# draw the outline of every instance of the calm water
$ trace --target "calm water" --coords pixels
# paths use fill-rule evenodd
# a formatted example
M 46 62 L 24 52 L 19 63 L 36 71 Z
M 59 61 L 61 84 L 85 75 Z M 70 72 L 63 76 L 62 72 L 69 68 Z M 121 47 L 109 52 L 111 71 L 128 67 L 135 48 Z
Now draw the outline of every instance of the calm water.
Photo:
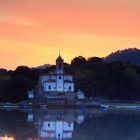
M 140 140 L 140 111 L 107 111 L 101 110 L 85 109 L 81 110 L 63 109 L 36 109 L 34 110 L 16 110 L 12 111 L 8 110 L 7 111 L 1 110 L 0 113 L 0 140 Z

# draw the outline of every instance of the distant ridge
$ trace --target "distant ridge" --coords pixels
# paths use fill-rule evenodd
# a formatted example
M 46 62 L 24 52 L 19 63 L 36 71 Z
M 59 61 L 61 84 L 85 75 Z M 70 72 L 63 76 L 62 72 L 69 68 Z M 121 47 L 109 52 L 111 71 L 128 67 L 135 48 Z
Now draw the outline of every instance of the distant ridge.
M 105 62 L 109 62 L 110 64 L 110 62 L 119 61 L 129 62 L 140 67 L 140 49 L 134 48 L 128 48 L 128 49 L 116 51 L 117 52 L 112 53 L 106 57 L 104 59 Z

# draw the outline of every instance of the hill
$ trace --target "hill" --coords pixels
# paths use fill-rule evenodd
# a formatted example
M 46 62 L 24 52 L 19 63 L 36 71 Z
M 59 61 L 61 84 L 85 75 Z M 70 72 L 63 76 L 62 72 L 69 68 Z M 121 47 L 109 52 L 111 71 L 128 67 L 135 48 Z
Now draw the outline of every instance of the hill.
M 139 62 L 140 58 L 140 50 L 136 48 L 128 48 L 130 49 L 121 50 L 117 51 L 113 53 L 112 53 L 106 57 L 104 58 L 104 62 L 110 62 L 108 63 L 112 62 L 117 61 L 129 62 L 140 67 L 140 60 Z

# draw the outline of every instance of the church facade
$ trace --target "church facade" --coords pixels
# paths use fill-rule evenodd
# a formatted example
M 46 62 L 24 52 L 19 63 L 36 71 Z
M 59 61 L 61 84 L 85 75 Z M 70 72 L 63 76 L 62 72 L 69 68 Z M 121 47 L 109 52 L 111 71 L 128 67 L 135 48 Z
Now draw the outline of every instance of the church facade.
M 59 56 L 56 60 L 56 67 L 55 71 L 52 71 L 48 74 L 47 74 L 40 76 L 40 83 L 44 93 L 46 94 L 49 93 L 51 94 L 56 93 L 61 93 L 59 94 L 63 93 L 74 92 L 74 85 L 73 76 L 69 74 L 66 74 L 64 71 L 64 61 L 60 55 Z

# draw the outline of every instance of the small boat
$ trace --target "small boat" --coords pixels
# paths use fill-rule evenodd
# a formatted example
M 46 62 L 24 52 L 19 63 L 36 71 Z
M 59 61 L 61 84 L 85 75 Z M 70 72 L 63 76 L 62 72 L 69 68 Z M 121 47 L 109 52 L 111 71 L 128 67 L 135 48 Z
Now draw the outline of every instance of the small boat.
M 108 105 L 101 104 L 101 109 L 109 109 L 111 107 Z
M 39 106 L 43 109 L 47 109 L 47 105 L 41 105 Z

